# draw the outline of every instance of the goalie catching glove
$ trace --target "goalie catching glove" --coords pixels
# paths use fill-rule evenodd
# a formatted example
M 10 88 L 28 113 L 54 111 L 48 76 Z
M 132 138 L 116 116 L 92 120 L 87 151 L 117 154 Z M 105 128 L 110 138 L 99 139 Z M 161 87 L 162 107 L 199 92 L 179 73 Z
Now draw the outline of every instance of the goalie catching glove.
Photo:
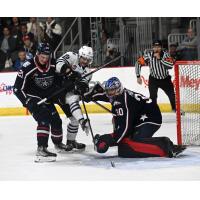
M 112 135 L 114 134 L 107 134 L 101 135 L 97 134 L 97 136 L 96 134 L 94 138 L 95 150 L 99 153 L 105 153 L 108 149 L 109 147 L 117 145 L 116 144 L 114 140 Z

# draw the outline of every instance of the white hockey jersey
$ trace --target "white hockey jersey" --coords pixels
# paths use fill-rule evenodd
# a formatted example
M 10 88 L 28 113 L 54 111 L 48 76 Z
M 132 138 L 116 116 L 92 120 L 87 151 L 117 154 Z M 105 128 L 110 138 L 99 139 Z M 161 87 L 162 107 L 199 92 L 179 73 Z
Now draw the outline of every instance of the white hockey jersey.
M 66 69 L 66 72 L 70 72 L 70 70 L 73 71 L 77 72 L 81 74 L 81 76 L 83 76 L 88 73 L 90 72 L 90 71 L 89 67 L 84 67 L 84 68 L 79 65 L 79 58 L 77 53 L 71 52 L 66 52 L 66 53 L 61 56 L 61 57 L 57 59 L 56 66 L 56 71 L 57 73 L 61 73 L 63 71 L 62 69 L 65 64 L 66 64 L 70 67 Z M 87 76 L 86 79 L 89 83 L 90 79 L 91 81 L 92 75 L 89 76 Z

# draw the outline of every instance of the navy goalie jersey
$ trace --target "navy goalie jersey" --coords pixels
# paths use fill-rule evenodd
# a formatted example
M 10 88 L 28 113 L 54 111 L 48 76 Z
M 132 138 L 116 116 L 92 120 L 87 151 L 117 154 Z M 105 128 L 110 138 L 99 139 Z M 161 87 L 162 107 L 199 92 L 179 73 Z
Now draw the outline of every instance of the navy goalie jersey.
M 152 101 L 151 99 L 146 97 L 141 94 L 131 91 L 127 89 L 124 89 L 122 94 L 117 96 L 114 98 L 109 98 L 107 97 L 105 92 L 103 93 L 99 93 L 95 94 L 92 96 L 92 100 L 98 100 L 103 101 L 110 102 L 112 106 L 112 111 L 114 119 L 114 138 L 116 143 L 119 143 L 124 137 L 134 133 L 135 128 L 136 128 L 146 123 L 150 123 L 158 125 L 161 125 L 162 121 L 162 118 L 160 110 L 157 104 L 153 102 Z

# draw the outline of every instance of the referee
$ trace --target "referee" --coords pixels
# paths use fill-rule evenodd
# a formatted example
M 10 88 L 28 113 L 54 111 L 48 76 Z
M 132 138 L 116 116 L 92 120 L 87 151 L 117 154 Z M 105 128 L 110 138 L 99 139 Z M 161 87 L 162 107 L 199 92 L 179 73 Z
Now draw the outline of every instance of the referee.
M 150 69 L 149 82 L 148 86 L 149 88 L 150 97 L 153 101 L 157 103 L 157 98 L 158 88 L 160 88 L 165 92 L 169 99 L 173 111 L 177 110 L 176 109 L 175 104 L 175 96 L 173 84 L 171 80 L 171 76 L 169 74 L 168 70 L 173 68 L 173 64 L 174 62 L 167 52 L 162 50 L 162 44 L 160 40 L 157 40 L 153 42 L 153 49 L 148 52 L 144 52 L 143 56 L 138 59 L 135 66 L 135 70 L 138 84 L 142 84 L 141 73 L 141 67 L 145 65 L 148 65 Z

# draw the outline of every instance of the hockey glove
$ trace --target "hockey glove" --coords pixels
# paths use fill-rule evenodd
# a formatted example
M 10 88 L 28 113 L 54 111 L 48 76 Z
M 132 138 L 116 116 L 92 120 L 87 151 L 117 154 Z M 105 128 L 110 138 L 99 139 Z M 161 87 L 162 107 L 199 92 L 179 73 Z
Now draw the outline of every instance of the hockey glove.
M 82 95 L 90 90 L 89 89 L 88 83 L 83 80 L 84 81 L 80 81 L 76 83 L 75 88 L 75 93 L 81 95 Z
M 27 108 L 31 113 L 36 112 L 37 112 L 39 105 L 38 107 L 37 102 L 40 101 L 32 98 L 28 98 L 26 102 L 26 106 L 24 107 L 28 107 Z
M 81 126 L 82 130 L 86 133 L 87 136 L 89 133 L 89 124 L 87 119 L 81 119 L 79 122 Z
M 92 101 L 92 94 L 90 90 L 89 92 L 85 93 L 84 94 L 82 97 L 84 101 L 88 103 L 88 102 Z
M 73 70 L 69 76 L 68 76 L 70 80 L 75 81 L 80 79 L 81 78 L 81 74 L 78 72 L 74 71 Z
M 64 79 L 62 84 L 62 88 L 63 86 L 65 88 L 67 92 L 72 91 L 75 87 L 74 82 L 72 80 L 68 79 Z
M 113 141 L 111 134 L 107 134 L 103 135 L 100 136 L 98 133 L 96 136 L 95 134 L 94 140 L 95 146 L 98 153 L 105 153 L 108 149 L 110 147 L 110 143 L 112 143 L 112 139 Z

